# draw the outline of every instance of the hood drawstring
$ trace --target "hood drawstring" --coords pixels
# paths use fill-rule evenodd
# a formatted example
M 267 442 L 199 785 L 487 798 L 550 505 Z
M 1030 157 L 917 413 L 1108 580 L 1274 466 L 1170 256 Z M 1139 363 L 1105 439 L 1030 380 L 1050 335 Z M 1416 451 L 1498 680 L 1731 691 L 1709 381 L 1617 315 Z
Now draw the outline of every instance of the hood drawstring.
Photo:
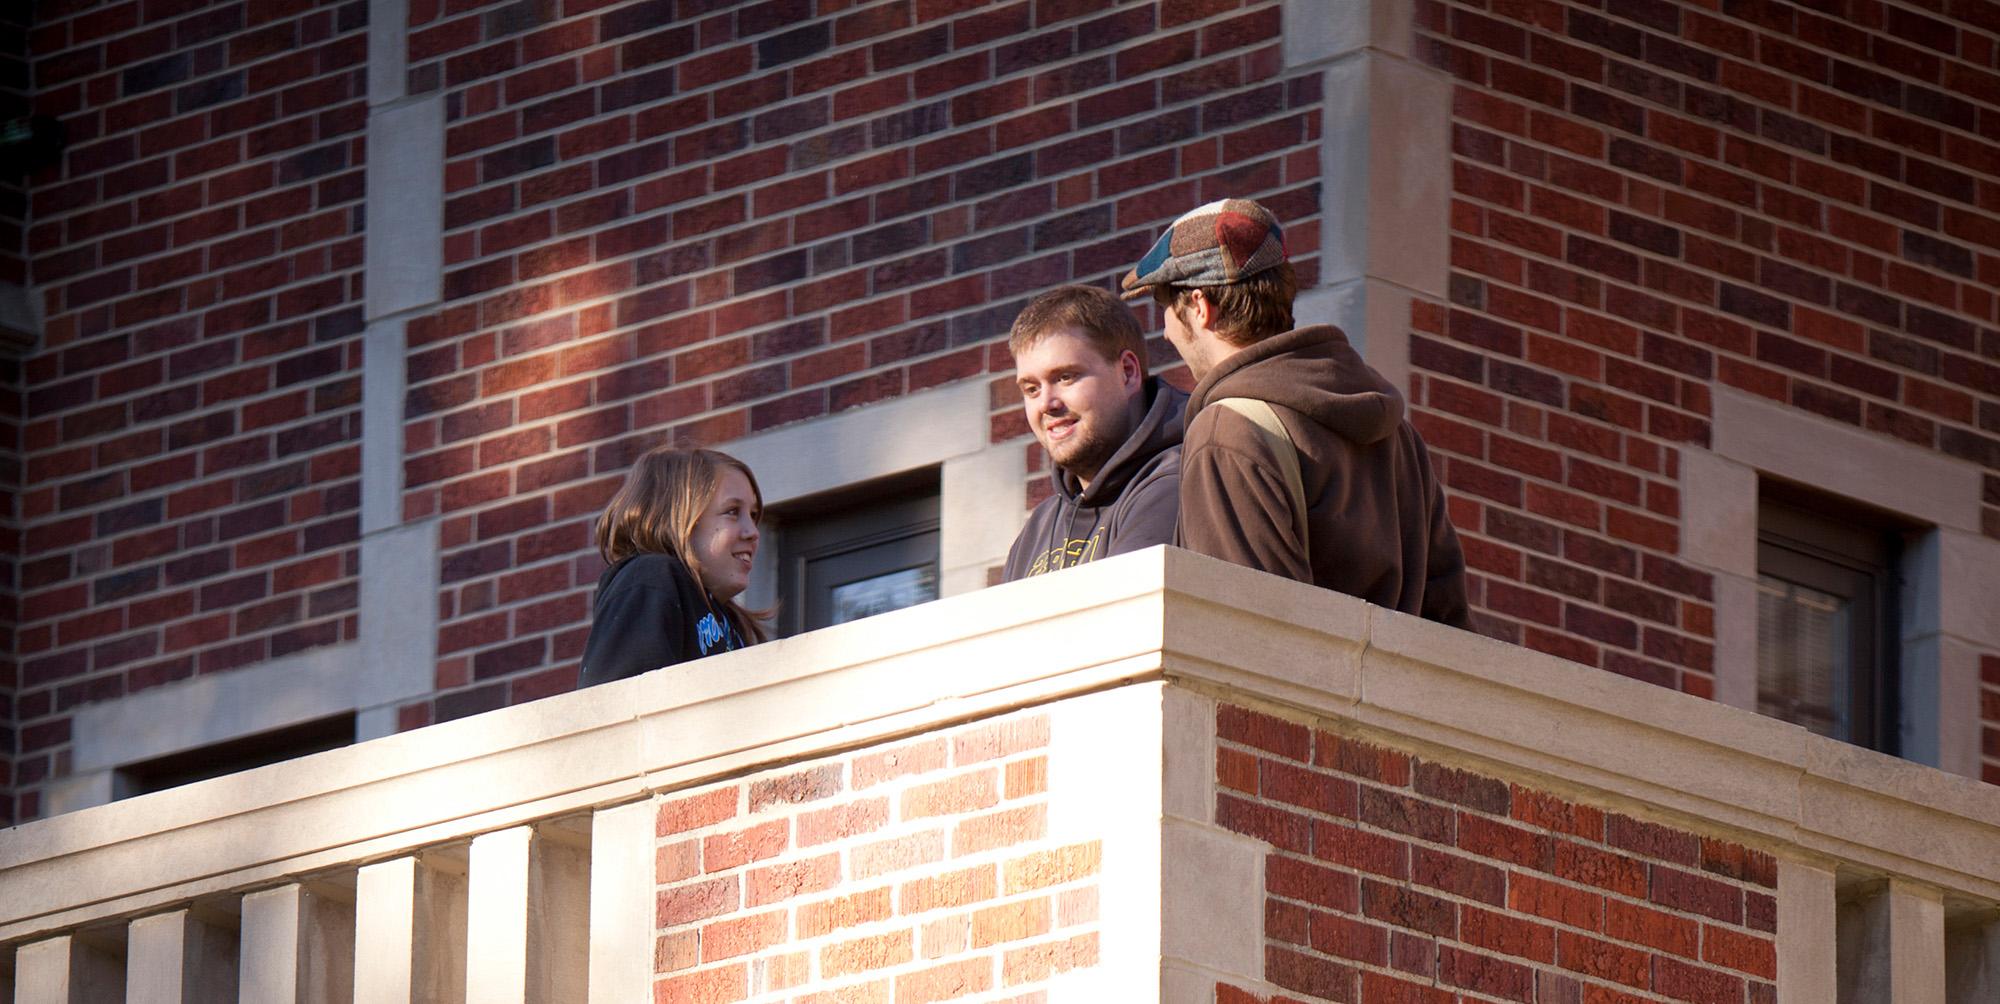
M 1059 487 L 1055 493 L 1058 500 L 1057 518 L 1049 521 L 1049 528 L 1039 557 L 1047 573 L 1070 567 L 1068 545 L 1078 539 L 1074 533 L 1082 506 Z M 1104 509 L 1100 507 L 1100 514 L 1095 518 L 1089 534 L 1081 540 L 1087 544 L 1096 539 L 1103 525 Z

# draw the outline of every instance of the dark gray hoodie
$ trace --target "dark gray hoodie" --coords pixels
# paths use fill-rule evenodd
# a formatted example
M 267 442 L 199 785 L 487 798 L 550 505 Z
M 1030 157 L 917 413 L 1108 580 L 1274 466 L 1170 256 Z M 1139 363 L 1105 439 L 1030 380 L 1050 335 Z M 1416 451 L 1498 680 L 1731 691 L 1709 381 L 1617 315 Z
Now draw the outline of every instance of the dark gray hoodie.
M 1180 447 L 1187 394 L 1154 377 L 1147 378 L 1145 391 L 1151 402 L 1145 416 L 1086 489 L 1074 475 L 1058 466 L 1052 472 L 1054 493 L 1035 508 L 1012 547 L 1005 569 L 1006 582 L 1074 566 L 1094 559 L 1173 542 L 1179 503 Z
M 1337 328 L 1322 325 L 1300 328 L 1254 343 L 1225 358 L 1195 387 L 1188 407 L 1182 478 L 1182 514 L 1176 543 L 1192 550 L 1366 599 L 1378 605 L 1461 627 L 1470 627 L 1462 550 L 1445 511 L 1444 498 L 1421 438 L 1405 418 L 1403 395 L 1361 359 Z M 1234 397 L 1263 400 L 1272 406 L 1296 446 L 1308 511 L 1302 519 L 1309 539 L 1299 540 L 1299 521 L 1270 443 L 1247 417 L 1209 402 Z

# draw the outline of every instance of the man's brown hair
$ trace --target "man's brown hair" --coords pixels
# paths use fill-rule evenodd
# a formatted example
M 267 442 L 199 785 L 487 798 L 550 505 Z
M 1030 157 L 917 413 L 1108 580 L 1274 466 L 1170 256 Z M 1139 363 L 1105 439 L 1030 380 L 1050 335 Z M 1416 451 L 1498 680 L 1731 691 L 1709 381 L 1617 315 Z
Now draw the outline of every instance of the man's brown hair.
M 1010 331 L 1009 350 L 1016 355 L 1026 351 L 1047 335 L 1066 328 L 1076 329 L 1107 361 L 1115 362 L 1124 351 L 1131 351 L 1137 357 L 1142 375 L 1148 370 L 1143 331 L 1131 309 L 1116 295 L 1102 288 L 1065 284 L 1035 297 L 1017 316 Z
M 1296 278 L 1292 265 L 1287 261 L 1233 284 L 1201 287 L 1173 287 L 1158 285 L 1152 287 L 1155 302 L 1164 309 L 1173 310 L 1186 324 L 1185 301 L 1188 294 L 1198 288 L 1207 298 L 1213 309 L 1214 320 L 1211 327 L 1229 345 L 1243 347 L 1291 330 L 1295 325 L 1291 309 L 1297 292 Z

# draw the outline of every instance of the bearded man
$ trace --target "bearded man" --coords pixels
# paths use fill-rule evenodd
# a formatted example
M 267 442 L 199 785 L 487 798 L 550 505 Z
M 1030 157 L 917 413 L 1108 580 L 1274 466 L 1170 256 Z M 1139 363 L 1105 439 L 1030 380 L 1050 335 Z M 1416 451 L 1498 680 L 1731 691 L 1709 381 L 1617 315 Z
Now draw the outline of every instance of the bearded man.
M 1089 286 L 1062 286 L 1036 297 L 1015 319 L 1009 341 L 1028 425 L 1051 461 L 1053 493 L 1035 508 L 1010 551 L 1004 577 L 1010 581 L 1058 570 L 1103 557 L 1173 542 L 1179 507 L 1179 463 L 1185 393 L 1147 374 L 1142 328 L 1130 310 L 1115 294 Z

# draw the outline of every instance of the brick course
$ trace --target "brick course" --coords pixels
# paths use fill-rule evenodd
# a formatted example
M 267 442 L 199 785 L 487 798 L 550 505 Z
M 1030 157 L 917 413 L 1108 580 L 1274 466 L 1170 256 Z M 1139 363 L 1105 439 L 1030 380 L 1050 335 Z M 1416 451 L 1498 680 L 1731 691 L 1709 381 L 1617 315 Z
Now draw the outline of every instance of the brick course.
M 1218 984 L 1217 1002 L 1302 1001 L 1378 1002 L 1480 999 L 1741 1001 L 1775 993 L 1775 859 L 1744 845 L 1618 814 L 1238 706 L 1222 703 L 1217 709 L 1217 825 L 1267 841 L 1264 979 L 1296 997 Z M 1273 792 L 1257 773 L 1253 788 L 1240 788 L 1232 760 L 1245 756 L 1309 776 L 1322 788 L 1360 788 L 1361 819 L 1299 803 L 1294 780 Z M 1223 802 L 1258 810 L 1224 813 Z M 1287 838 L 1298 831 L 1311 834 L 1302 845 Z M 1398 808 L 1371 813 L 1367 805 Z
M 1026 994 L 1057 974 L 1097 963 L 1096 904 L 1101 851 L 1098 841 L 1062 844 L 1050 840 L 1045 789 L 1024 790 L 999 805 L 946 804 L 909 796 L 962 777 L 991 777 L 990 764 L 1046 763 L 1051 724 L 1046 714 L 1026 712 L 900 747 L 901 752 L 868 752 L 772 772 L 661 800 L 656 830 L 660 835 L 655 1001 L 735 1000 L 810 983 L 833 999 L 936 1001 L 995 990 Z M 885 757 L 914 753 L 920 768 L 886 781 L 871 777 Z M 872 825 L 849 832 L 828 831 L 829 821 L 867 819 Z M 757 799 L 760 789 L 806 792 L 798 799 Z M 923 753 L 951 749 L 949 760 L 924 758 Z M 952 837 L 969 830 L 980 835 L 973 843 Z M 698 843 L 700 868 L 688 859 Z M 770 852 L 747 858 L 746 846 Z

